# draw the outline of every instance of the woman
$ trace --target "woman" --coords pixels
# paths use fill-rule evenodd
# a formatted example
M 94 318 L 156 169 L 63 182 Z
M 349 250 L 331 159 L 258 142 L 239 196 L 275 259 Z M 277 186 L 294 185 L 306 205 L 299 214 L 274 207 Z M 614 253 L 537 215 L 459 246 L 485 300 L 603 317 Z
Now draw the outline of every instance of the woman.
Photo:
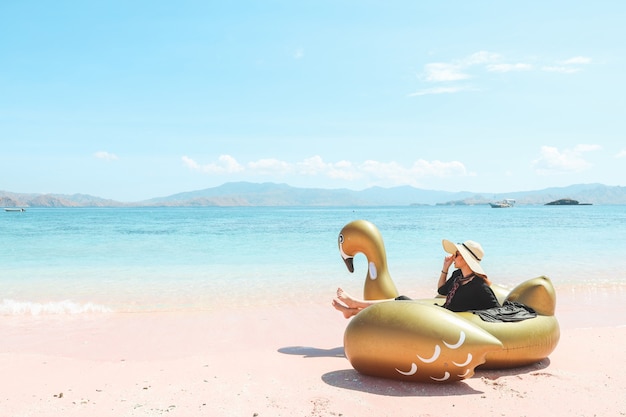
M 454 243 L 448 240 L 443 240 L 442 244 L 445 251 L 450 254 L 445 257 L 438 283 L 438 294 L 447 296 L 443 307 L 455 312 L 487 309 L 501 306 L 489 285 L 491 284 L 480 263 L 484 255 L 484 251 L 479 243 L 469 240 L 463 243 Z M 337 296 L 332 303 L 337 310 L 343 313 L 345 318 L 349 318 L 355 315 L 361 310 L 373 304 L 389 300 L 362 300 L 354 298 L 340 288 L 337 291 Z M 456 268 L 448 280 L 449 268 L 453 262 Z M 407 296 L 399 296 L 395 300 L 408 300 Z

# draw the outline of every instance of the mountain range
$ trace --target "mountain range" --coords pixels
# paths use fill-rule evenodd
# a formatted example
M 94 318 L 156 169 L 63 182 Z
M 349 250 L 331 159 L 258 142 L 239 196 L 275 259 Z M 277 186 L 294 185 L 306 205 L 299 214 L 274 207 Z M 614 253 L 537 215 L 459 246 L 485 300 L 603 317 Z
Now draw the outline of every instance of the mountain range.
M 556 187 L 539 190 L 502 193 L 453 192 L 421 189 L 409 186 L 403 186 L 387 188 L 374 187 L 359 191 L 344 189 L 299 188 L 285 184 L 268 183 L 232 182 L 220 186 L 196 191 L 184 192 L 137 202 L 121 202 L 84 194 L 34 194 L 0 191 L 0 206 L 5 207 L 151 207 L 220 206 L 394 206 L 419 205 L 480 205 L 505 199 L 515 199 L 517 205 L 535 205 L 544 204 L 558 199 L 569 198 L 585 203 L 606 205 L 619 204 L 626 204 L 626 187 L 597 184 L 580 184 L 563 187 Z

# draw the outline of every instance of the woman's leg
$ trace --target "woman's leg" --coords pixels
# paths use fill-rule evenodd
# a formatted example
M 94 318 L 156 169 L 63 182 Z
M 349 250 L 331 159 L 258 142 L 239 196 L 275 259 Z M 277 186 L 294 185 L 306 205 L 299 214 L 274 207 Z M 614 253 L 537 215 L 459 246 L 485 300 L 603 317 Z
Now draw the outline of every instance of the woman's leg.
M 333 299 L 332 302 L 333 307 L 339 311 L 343 313 L 343 314 L 346 319 L 350 318 L 355 315 L 359 312 L 361 311 L 361 309 L 355 308 L 351 308 L 344 305 L 337 299 Z
M 385 301 L 391 301 L 386 299 L 380 300 L 365 300 L 357 299 L 347 294 L 343 289 L 339 288 L 337 290 L 337 298 L 333 299 L 332 304 L 334 308 L 343 313 L 343 314 L 346 319 L 351 317 L 355 315 L 363 309 L 368 307 L 374 304 Z
M 371 300 L 366 300 L 358 299 L 349 295 L 349 294 L 345 292 L 342 288 L 337 288 L 337 299 L 350 308 L 362 309 L 370 306 L 377 303 L 391 300 L 393 299 Z

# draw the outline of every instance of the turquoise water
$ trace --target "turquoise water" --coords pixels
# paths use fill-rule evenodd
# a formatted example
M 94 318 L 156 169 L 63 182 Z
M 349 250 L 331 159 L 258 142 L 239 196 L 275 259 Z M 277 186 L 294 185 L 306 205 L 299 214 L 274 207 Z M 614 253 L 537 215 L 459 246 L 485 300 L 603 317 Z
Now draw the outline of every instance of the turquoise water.
M 626 285 L 626 206 L 521 206 L 509 209 L 492 209 L 487 206 L 459 207 L 421 206 L 417 207 L 335 208 L 79 208 L 29 209 L 25 212 L 0 212 L 0 315 L 83 313 L 115 311 L 202 310 L 230 303 L 238 305 L 275 304 L 296 296 L 307 302 L 329 300 L 336 286 L 360 289 L 366 272 L 365 257 L 357 257 L 355 274 L 348 273 L 337 249 L 337 236 L 344 224 L 356 219 L 368 219 L 378 226 L 385 241 L 391 274 L 402 292 L 430 291 L 436 282 L 444 255 L 440 239 L 479 241 L 485 249 L 484 268 L 494 282 L 512 286 L 524 279 L 540 275 L 548 275 L 557 286 L 576 285 L 595 286 Z

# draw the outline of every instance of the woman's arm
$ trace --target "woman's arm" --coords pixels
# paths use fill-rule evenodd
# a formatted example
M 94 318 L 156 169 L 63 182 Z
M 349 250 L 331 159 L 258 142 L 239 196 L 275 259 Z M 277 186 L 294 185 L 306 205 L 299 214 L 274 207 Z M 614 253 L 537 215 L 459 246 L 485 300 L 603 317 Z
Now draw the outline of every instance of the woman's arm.
M 445 283 L 447 280 L 449 269 L 454 259 L 454 255 L 447 255 L 444 259 L 442 270 L 441 270 L 439 279 L 437 287 L 438 289 L 442 287 Z

